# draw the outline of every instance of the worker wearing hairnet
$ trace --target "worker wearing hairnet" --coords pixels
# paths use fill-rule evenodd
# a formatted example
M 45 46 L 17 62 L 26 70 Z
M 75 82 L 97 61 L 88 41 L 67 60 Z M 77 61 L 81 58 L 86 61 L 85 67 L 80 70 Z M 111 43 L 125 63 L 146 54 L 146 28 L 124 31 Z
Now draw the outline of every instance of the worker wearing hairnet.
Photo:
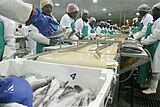
M 60 22 L 60 28 L 69 28 L 67 29 L 68 31 L 66 32 L 70 32 L 75 31 L 75 22 L 77 15 L 79 11 L 79 7 L 75 4 L 74 3 L 70 3 L 70 5 L 69 3 L 66 9 L 66 14 L 63 15 Z M 79 40 L 79 38 L 75 35 L 70 36 L 72 37 L 66 37 L 66 39 L 77 40 Z
M 100 22 L 96 30 L 96 34 L 99 35 L 100 35 L 104 36 L 105 34 L 105 27 L 104 29 L 105 25 L 105 22 L 104 21 L 100 21 Z
M 84 9 L 81 11 L 81 18 L 77 19 L 75 23 L 76 29 L 80 32 L 82 36 L 81 39 L 83 39 L 89 36 L 90 35 L 89 26 L 88 20 L 89 14 L 88 10 Z
M 0 15 L 0 61 L 4 59 L 7 59 L 14 58 L 14 55 L 16 51 L 15 44 L 14 31 L 13 24 L 10 19 L 8 19 Z
M 91 39 L 94 39 L 96 35 L 96 29 L 95 25 L 96 23 L 96 19 L 94 17 L 90 17 L 89 22 L 89 28 L 88 29 L 90 33 L 90 35 L 89 35 Z
M 153 61 L 152 72 L 152 76 L 151 83 L 149 89 L 142 91 L 143 93 L 148 94 L 152 94 L 156 93 L 156 90 L 158 85 L 158 81 L 160 77 L 160 65 L 159 67 L 160 61 L 160 43 L 159 45 L 160 37 L 160 3 L 158 3 L 154 5 L 152 9 L 153 19 L 154 17 L 154 23 L 152 27 L 152 34 L 145 39 L 140 42 L 144 45 L 148 45 L 153 44 L 153 54 L 154 52 Z
M 51 25 L 55 24 L 53 25 L 58 25 L 59 23 L 49 16 L 46 16 L 41 13 L 40 10 L 36 9 L 33 5 L 26 3 L 25 3 L 21 0 L 13 0 L 15 1 L 11 3 L 10 0 L 1 0 L 0 3 L 0 13 L 5 16 L 13 20 L 19 22 L 27 24 L 25 25 L 30 25 L 32 24 L 37 28 L 40 33 L 33 32 L 29 32 L 33 39 L 40 42 L 47 44 L 52 44 L 52 41 L 54 44 L 54 41 L 43 36 L 49 36 L 55 33 L 57 30 L 58 29 Z
M 139 39 L 140 39 L 145 35 L 147 28 L 148 23 L 153 23 L 153 19 L 152 14 L 151 16 L 148 12 L 150 11 L 150 7 L 146 4 L 144 4 L 140 5 L 137 9 L 139 12 L 141 18 L 142 16 L 142 18 L 139 25 L 139 32 L 135 33 L 133 36 L 134 38 L 138 40 Z
M 40 0 L 40 7 L 42 14 L 49 17 L 53 20 L 57 22 L 56 18 L 52 15 L 53 2 L 50 0 Z M 36 53 L 40 53 L 43 52 L 43 48 L 49 45 L 47 44 L 45 44 L 37 42 L 36 49 Z M 51 27 L 55 28 L 53 29 L 58 29 L 58 24 L 51 24 Z M 47 35 L 43 35 L 48 37 L 50 36 Z M 56 39 L 58 39 L 58 38 L 54 38 L 56 42 Z M 34 40 L 32 44 L 36 44 L 34 42 Z

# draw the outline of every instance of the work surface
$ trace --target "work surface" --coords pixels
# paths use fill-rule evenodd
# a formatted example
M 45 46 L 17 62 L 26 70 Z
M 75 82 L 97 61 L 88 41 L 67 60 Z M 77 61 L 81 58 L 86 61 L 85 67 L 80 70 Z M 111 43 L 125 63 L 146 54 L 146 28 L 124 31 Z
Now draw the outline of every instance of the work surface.
M 64 52 L 58 51 L 48 54 L 40 56 L 36 59 L 39 61 L 55 63 L 71 65 L 76 65 L 89 67 L 104 68 L 113 68 L 117 67 L 117 64 L 115 60 L 114 59 L 117 55 L 118 43 L 113 43 L 113 44 L 109 46 L 104 48 L 104 49 L 99 50 L 100 55 L 101 54 L 99 58 L 99 56 L 96 52 L 95 49 L 97 48 L 97 44 L 94 44 L 88 45 L 78 50 L 74 51 L 68 51 Z M 124 40 L 124 37 L 118 37 L 119 40 Z

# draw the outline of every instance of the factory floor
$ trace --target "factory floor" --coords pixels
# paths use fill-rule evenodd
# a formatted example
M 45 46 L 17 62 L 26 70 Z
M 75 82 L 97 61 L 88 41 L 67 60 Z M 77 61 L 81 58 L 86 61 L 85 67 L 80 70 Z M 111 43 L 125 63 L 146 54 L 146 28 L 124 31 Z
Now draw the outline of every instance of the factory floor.
M 157 90 L 157 93 L 153 95 L 146 95 L 141 92 L 144 89 L 142 89 L 138 86 L 133 78 L 134 78 L 133 75 L 130 79 L 123 83 L 118 84 L 120 85 L 119 88 L 119 98 L 117 106 L 118 105 L 117 107 L 160 107 L 160 83 L 158 88 Z

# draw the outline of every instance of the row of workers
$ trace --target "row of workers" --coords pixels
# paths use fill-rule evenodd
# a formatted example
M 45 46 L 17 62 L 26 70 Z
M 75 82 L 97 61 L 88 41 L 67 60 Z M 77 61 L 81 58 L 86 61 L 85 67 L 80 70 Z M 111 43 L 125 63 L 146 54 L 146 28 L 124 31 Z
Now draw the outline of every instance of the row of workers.
M 79 11 L 79 7 L 76 4 L 72 3 L 68 4 L 67 8 L 66 9 L 66 14 L 63 15 L 60 21 L 60 23 L 58 23 L 56 18 L 52 15 L 53 2 L 50 0 L 40 0 L 40 10 L 36 8 L 30 4 L 25 3 L 21 0 L 15 0 L 14 4 L 13 5 L 9 4 L 5 4 L 8 2 L 6 1 L 2 1 L 0 9 L 1 9 L 1 15 L 9 14 L 9 18 L 13 19 L 22 23 L 24 23 L 29 26 L 23 29 L 19 29 L 24 36 L 29 35 L 28 39 L 29 41 L 30 52 L 34 54 L 39 53 L 43 51 L 43 47 L 55 44 L 59 41 L 55 38 L 49 39 L 49 37 L 53 35 L 59 28 L 68 28 L 69 32 L 71 32 L 75 30 L 79 30 L 77 31 L 80 32 L 80 36 L 78 36 L 74 35 L 69 38 L 72 40 L 76 40 L 85 38 L 91 35 L 91 36 L 100 35 L 111 35 L 115 34 L 115 30 L 112 29 L 116 28 L 117 30 L 117 27 L 112 26 L 102 21 L 100 22 L 98 27 L 96 29 L 95 25 L 96 19 L 92 16 L 88 22 L 89 14 L 89 12 L 85 9 L 84 8 L 81 12 L 81 16 L 80 18 L 76 20 Z M 15 50 L 15 41 L 13 33 L 13 26 L 10 20 L 2 16 L 0 18 L 1 22 L 1 30 L 2 34 L 1 43 L 1 52 L 0 50 L 1 56 L 1 60 L 4 59 L 12 58 L 14 56 Z M 11 11 L 17 11 L 15 12 L 9 12 Z M 19 7 L 21 8 L 23 9 L 19 9 Z
M 160 77 L 160 65 L 159 67 L 160 59 L 160 43 L 159 45 L 160 37 L 160 3 L 156 3 L 152 8 L 152 14 L 149 14 L 149 13 L 151 9 L 147 4 L 143 4 L 139 6 L 137 10 L 139 11 L 139 15 L 137 19 L 134 24 L 135 24 L 134 27 L 132 29 L 132 34 L 131 36 L 136 39 L 140 41 L 144 47 L 146 49 L 150 52 L 151 60 L 151 61 L 140 66 L 137 78 L 137 83 L 142 87 L 146 86 L 146 84 L 148 84 L 150 76 L 149 73 L 151 73 L 152 74 L 151 81 L 150 85 L 148 89 L 142 91 L 143 93 L 148 94 L 152 94 L 156 93 L 156 90 L 158 85 L 158 81 Z M 138 20 L 139 22 L 138 26 L 135 26 L 136 25 L 137 25 Z

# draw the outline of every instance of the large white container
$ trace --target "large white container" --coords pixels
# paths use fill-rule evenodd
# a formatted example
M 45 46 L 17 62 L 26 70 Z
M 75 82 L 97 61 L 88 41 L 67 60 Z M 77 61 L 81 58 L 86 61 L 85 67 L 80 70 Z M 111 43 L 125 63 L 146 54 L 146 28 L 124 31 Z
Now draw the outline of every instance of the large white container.
M 95 100 L 91 102 L 89 106 L 87 107 L 104 107 L 104 104 L 105 106 L 104 100 L 109 93 L 111 83 L 112 83 L 114 77 L 114 73 L 112 69 L 102 69 L 98 68 L 83 67 L 72 65 L 57 64 L 51 63 L 41 62 L 29 60 L 19 59 L 14 59 L 16 60 L 12 60 L 4 61 L 0 62 L 0 75 L 6 76 L 10 75 L 14 75 L 19 76 L 24 74 L 29 73 L 41 74 L 45 76 L 50 76 L 54 75 L 57 78 L 63 81 L 69 81 L 69 85 L 78 85 L 85 89 L 86 88 L 92 90 L 96 95 L 97 96 Z

